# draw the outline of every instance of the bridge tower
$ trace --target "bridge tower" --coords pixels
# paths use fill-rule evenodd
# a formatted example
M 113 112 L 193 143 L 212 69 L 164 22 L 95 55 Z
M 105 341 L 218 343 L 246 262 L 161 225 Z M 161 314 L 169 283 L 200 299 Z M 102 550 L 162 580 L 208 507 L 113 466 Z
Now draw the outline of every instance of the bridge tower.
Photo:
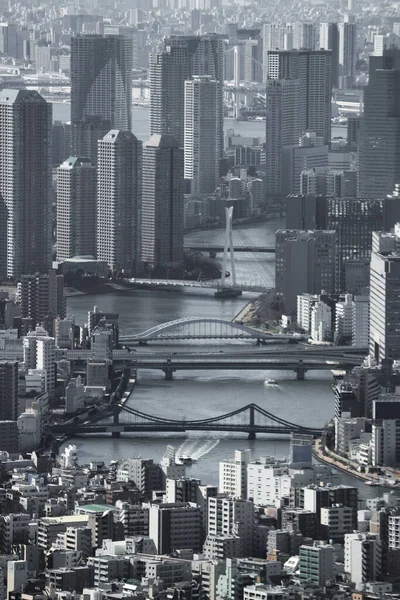
M 248 439 L 251 440 L 255 440 L 256 438 L 255 425 L 255 409 L 254 404 L 251 404 L 249 408 L 249 422 Z
M 236 275 L 235 262 L 233 240 L 232 224 L 233 220 L 233 206 L 231 207 L 226 207 L 225 210 L 226 225 L 225 232 L 224 251 L 222 268 L 221 283 L 222 290 L 228 286 L 225 285 L 227 265 L 228 250 L 229 250 L 231 262 L 231 267 L 232 287 L 236 287 Z

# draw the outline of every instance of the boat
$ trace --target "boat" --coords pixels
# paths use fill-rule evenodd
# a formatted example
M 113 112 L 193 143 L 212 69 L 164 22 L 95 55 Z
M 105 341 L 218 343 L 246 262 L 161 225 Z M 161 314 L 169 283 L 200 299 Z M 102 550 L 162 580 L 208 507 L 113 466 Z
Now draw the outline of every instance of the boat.
M 191 465 L 193 461 L 192 457 L 188 455 L 182 455 L 178 457 L 178 460 L 181 464 L 186 465 Z
M 271 378 L 270 378 L 265 381 L 266 386 L 267 385 L 278 385 L 277 381 Z
M 213 295 L 217 298 L 226 299 L 235 298 L 241 295 L 242 295 L 242 291 L 232 288 L 222 288 L 217 290 Z
M 365 485 L 374 487 L 378 487 L 379 485 L 379 483 L 372 481 L 364 481 Z

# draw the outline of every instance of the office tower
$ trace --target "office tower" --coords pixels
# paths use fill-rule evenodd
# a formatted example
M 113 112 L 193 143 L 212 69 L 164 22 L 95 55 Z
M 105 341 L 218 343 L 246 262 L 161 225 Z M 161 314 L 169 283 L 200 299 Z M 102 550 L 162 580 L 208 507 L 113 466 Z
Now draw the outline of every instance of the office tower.
M 369 74 L 369 82 L 364 91 L 364 113 L 361 120 L 359 148 L 359 175 L 358 196 L 363 197 L 383 197 L 393 191 L 395 184 L 400 181 L 400 102 L 399 98 L 400 82 L 400 50 L 385 51 L 383 57 L 370 57 Z
M 137 28 L 129 26 L 113 25 L 105 23 L 104 26 L 104 35 L 113 35 L 122 36 L 128 38 L 132 41 L 132 67 L 134 70 L 139 68 L 138 56 L 139 48 L 139 33 Z
M 71 124 L 58 121 L 54 121 L 52 128 L 52 166 L 57 167 L 70 155 L 71 145 Z
M 344 194 L 344 172 L 332 170 L 328 167 L 315 167 L 311 169 L 306 169 L 301 172 L 300 195 L 320 195 L 342 197 Z
M 318 545 L 314 546 L 301 546 L 299 554 L 300 562 L 300 581 L 305 584 L 314 584 L 317 586 L 324 586 L 334 580 L 334 565 L 335 559 L 333 546 L 329 545 Z
M 72 133 L 72 151 L 74 155 L 89 157 L 93 163 L 97 160 L 95 142 L 105 135 L 106 131 L 112 128 L 131 131 L 132 121 L 132 40 L 126 37 L 115 35 L 104 36 L 100 35 L 79 35 L 71 39 L 71 111 Z
M 283 147 L 282 164 L 283 181 L 282 185 L 283 195 L 285 197 L 290 194 L 299 194 L 301 187 L 301 173 L 306 169 L 312 169 L 328 166 L 328 153 L 329 149 L 327 145 L 320 145 L 312 143 L 309 145 L 304 146 L 292 145 Z
M 171 134 L 178 142 L 182 148 L 184 143 L 184 108 L 185 80 L 189 80 L 191 71 L 187 47 L 167 47 L 163 52 L 150 55 L 149 66 L 150 98 L 150 134 Z
M 141 188 L 141 163 L 142 143 L 129 131 L 110 130 L 98 144 L 97 193 L 97 259 L 106 261 L 112 271 L 121 270 L 130 273 L 139 259 L 140 236 L 139 223 Z
M 263 70 L 264 74 L 263 81 L 266 82 L 268 76 L 267 72 L 268 60 L 268 51 L 275 50 L 291 50 L 293 47 L 293 31 L 291 25 L 282 25 L 265 23 L 263 26 Z
M 370 258 L 372 245 L 372 232 L 377 229 L 388 231 L 400 220 L 400 205 L 396 196 L 384 199 L 364 198 L 328 198 L 321 196 L 289 196 L 286 203 L 287 210 L 286 227 L 290 229 L 301 229 L 305 230 L 324 229 L 336 231 L 337 237 L 336 264 L 336 292 L 341 293 L 345 292 L 346 272 L 346 265 L 352 262 Z
M 316 45 L 317 38 L 316 25 L 313 23 L 306 23 L 308 22 L 301 23 L 300 22 L 292 24 L 293 30 L 293 49 L 301 49 L 316 50 Z
M 181 263 L 183 256 L 183 175 L 184 167 L 183 150 L 179 148 L 179 144 L 171 135 L 152 135 L 143 146 L 142 185 L 142 236 L 141 245 L 142 253 L 141 260 L 151 266 L 161 265 L 165 267 L 174 263 Z
M 217 183 L 218 162 L 217 157 L 217 96 L 219 89 L 217 81 L 212 79 L 208 76 L 196 77 L 185 82 L 184 138 L 184 177 L 191 182 L 191 194 L 197 194 L 214 193 Z
M 18 362 L 6 361 L 0 361 L 0 421 L 16 421 L 18 417 Z
M 331 101 L 332 89 L 331 50 L 320 50 L 316 51 L 306 50 L 278 51 L 267 52 L 267 63 L 268 79 L 299 79 L 299 125 L 300 133 L 313 132 L 322 139 L 324 144 L 330 145 L 331 129 Z
M 266 89 L 266 144 L 265 148 L 266 158 L 266 188 L 267 202 L 272 204 L 281 202 L 283 185 L 282 171 L 283 163 L 283 151 L 285 146 L 293 145 L 297 143 L 299 135 L 299 80 L 293 79 L 267 80 Z
M 398 325 L 398 317 L 400 309 L 400 256 L 396 254 L 373 252 L 371 257 L 370 278 L 370 355 L 380 362 L 386 359 L 398 360 L 400 356 L 400 333 Z
M 339 83 L 339 31 L 337 23 L 329 22 L 322 22 L 320 25 L 320 39 L 319 46 L 321 50 L 331 50 L 332 54 L 332 87 L 338 87 Z
M 343 22 L 338 24 L 339 32 L 339 74 L 341 87 L 351 87 L 354 82 L 355 77 L 356 57 L 356 49 L 357 33 L 355 19 L 353 15 L 345 15 Z
M 65 316 L 64 279 L 63 275 L 57 275 L 56 271 L 50 270 L 47 274 L 41 275 L 37 274 L 33 275 L 22 275 L 20 282 L 20 292 L 21 316 L 30 321 L 30 326 L 34 328 L 38 323 L 43 322 L 47 317 L 51 320 L 58 316 L 62 318 Z
M 336 235 L 334 231 L 323 231 L 277 230 L 276 235 L 276 271 L 275 284 L 277 296 L 282 299 L 287 314 L 295 313 L 297 306 L 297 296 L 304 293 L 319 294 L 323 291 L 329 294 L 334 292 L 334 264 L 336 241 Z
M 217 146 L 217 152 L 218 160 L 223 159 L 224 143 L 224 115 L 223 98 L 224 76 L 224 40 L 216 34 L 210 34 L 202 36 L 172 36 L 164 40 L 164 45 L 166 49 L 169 47 L 179 47 L 186 48 L 188 53 L 189 59 L 190 77 L 207 75 L 218 82 L 220 89 L 217 95 L 217 115 L 218 123 Z
M 61 261 L 78 256 L 96 256 L 96 168 L 89 159 L 71 156 L 60 165 L 57 170 L 57 260 Z
M 360 132 L 361 119 L 360 115 L 348 115 L 347 119 L 347 146 L 349 150 L 357 150 L 359 146 Z
M 6 256 L 0 256 L 0 266 L 1 274 L 16 279 L 22 274 L 48 271 L 51 259 L 51 202 L 50 197 L 51 175 L 51 106 L 36 91 L 5 89 L 0 92 L 0 137 L 2 141 L 0 151 L 0 235 L 7 240 Z M 5 244 L 0 245 L 4 252 Z

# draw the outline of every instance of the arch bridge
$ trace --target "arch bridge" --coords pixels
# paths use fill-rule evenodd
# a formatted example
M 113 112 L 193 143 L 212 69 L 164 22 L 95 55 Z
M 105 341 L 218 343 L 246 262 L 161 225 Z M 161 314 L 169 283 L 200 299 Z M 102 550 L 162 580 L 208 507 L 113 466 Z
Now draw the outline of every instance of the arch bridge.
M 122 344 L 135 342 L 144 343 L 151 341 L 186 340 L 205 339 L 222 339 L 263 340 L 284 339 L 284 336 L 273 336 L 242 324 L 215 318 L 201 318 L 194 317 L 178 319 L 158 325 L 138 334 L 127 334 L 119 337 Z

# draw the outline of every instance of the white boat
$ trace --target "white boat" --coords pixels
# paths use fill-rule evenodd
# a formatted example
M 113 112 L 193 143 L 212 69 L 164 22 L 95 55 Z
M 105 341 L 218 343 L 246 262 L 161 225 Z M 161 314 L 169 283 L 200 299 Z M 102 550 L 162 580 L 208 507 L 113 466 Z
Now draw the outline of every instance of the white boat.
M 364 481 L 365 485 L 370 486 L 376 487 L 379 486 L 379 483 L 372 481 Z
M 182 455 L 178 457 L 178 460 L 181 464 L 188 465 L 192 464 L 193 460 L 191 456 L 187 455 Z
M 267 385 L 278 385 L 277 381 L 271 378 L 270 378 L 265 381 L 266 386 Z

